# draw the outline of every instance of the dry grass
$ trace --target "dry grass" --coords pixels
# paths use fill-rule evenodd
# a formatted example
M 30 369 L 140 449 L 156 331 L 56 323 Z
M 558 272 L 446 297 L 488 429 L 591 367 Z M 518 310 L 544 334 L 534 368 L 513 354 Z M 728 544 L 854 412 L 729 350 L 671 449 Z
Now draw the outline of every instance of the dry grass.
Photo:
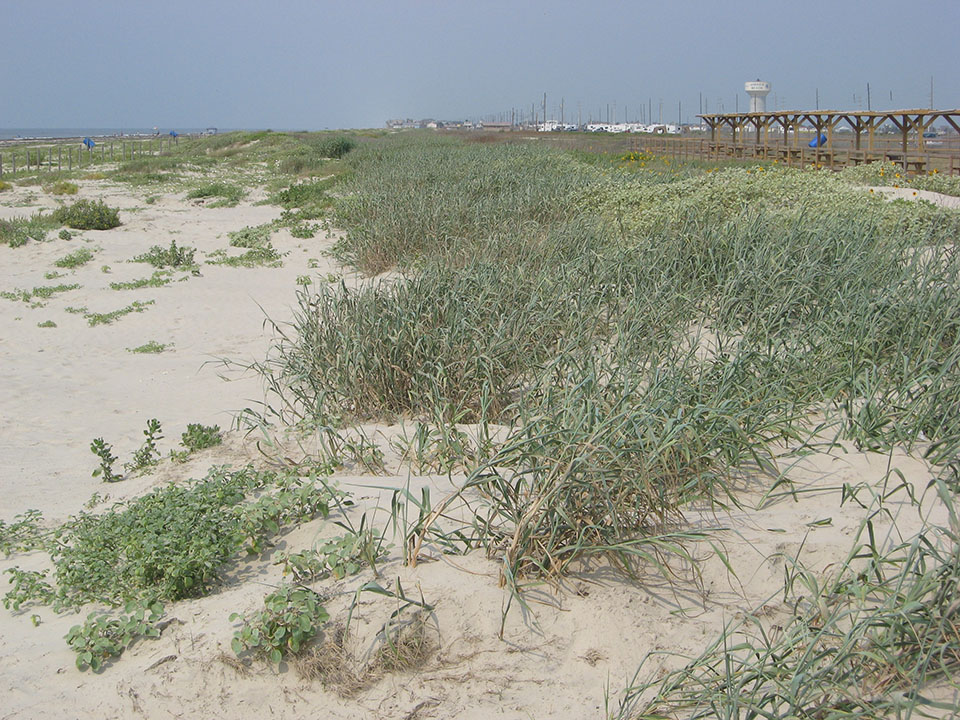
M 385 628 L 377 635 L 375 649 L 370 653 L 367 661 L 358 660 L 347 646 L 348 635 L 344 626 L 338 625 L 326 631 L 321 642 L 314 644 L 292 660 L 293 666 L 301 678 L 311 682 L 319 681 L 325 688 L 344 698 L 349 698 L 388 675 L 408 673 L 424 667 L 436 653 L 439 646 L 425 613 L 417 612 L 401 622 Z

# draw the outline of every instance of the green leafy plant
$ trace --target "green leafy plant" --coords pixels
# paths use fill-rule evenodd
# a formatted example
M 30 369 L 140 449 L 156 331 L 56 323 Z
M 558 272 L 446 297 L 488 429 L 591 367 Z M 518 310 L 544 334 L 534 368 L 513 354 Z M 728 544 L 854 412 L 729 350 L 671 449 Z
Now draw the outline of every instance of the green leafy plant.
M 54 295 L 79 288 L 80 284 L 61 284 L 56 286 L 43 286 L 35 287 L 31 290 L 24 290 L 18 289 L 14 291 L 4 291 L 0 292 L 0 297 L 14 301 L 19 301 L 30 303 L 35 307 L 40 307 L 45 304 L 40 302 L 36 299 L 46 300 L 52 298 Z
M 314 638 L 324 623 L 329 619 L 329 615 L 321 604 L 322 598 L 311 589 L 300 587 L 283 586 L 264 598 L 264 611 L 247 616 L 234 612 L 230 617 L 230 621 L 243 620 L 243 625 L 235 634 L 231 644 L 237 656 L 247 652 L 267 658 L 276 665 L 286 656 L 298 654 L 308 642 Z
M 168 273 L 170 272 L 158 270 L 153 273 L 151 277 L 147 278 L 142 278 L 127 282 L 110 282 L 110 288 L 114 290 L 122 290 L 139 289 L 147 287 L 156 288 L 163 287 L 171 283 L 172 279 Z
M 0 192 L 10 191 L 14 186 L 10 183 L 5 181 L 0 180 Z
M 0 520 L 0 552 L 7 556 L 15 552 L 27 552 L 44 547 L 45 540 L 49 533 L 42 528 L 40 524 L 42 516 L 39 510 L 29 510 L 24 513 L 16 515 L 13 521 L 9 523 Z
M 54 588 L 46 581 L 47 571 L 37 571 L 23 570 L 18 567 L 13 567 L 4 572 L 10 575 L 10 582 L 14 587 L 4 595 L 3 604 L 5 608 L 18 612 L 23 605 L 34 604 L 46 605 L 52 602 L 55 596 Z
M 94 253 L 87 248 L 81 248 L 55 261 L 54 266 L 67 269 L 73 269 L 82 266 L 94 258 Z
M 314 237 L 318 226 L 307 223 L 299 223 L 290 227 L 290 233 L 294 238 L 303 239 L 309 239 Z
M 68 645 L 77 653 L 76 666 L 81 671 L 89 668 L 95 672 L 100 671 L 111 658 L 119 657 L 127 648 L 140 638 L 158 638 L 162 632 L 159 624 L 164 612 L 161 603 L 132 601 L 125 605 L 124 614 L 114 616 L 101 612 L 91 613 L 83 624 L 72 627 L 65 637 Z
M 37 328 L 56 328 L 57 324 L 52 320 L 48 320 L 37 323 Z
M 133 313 L 141 313 L 145 311 L 148 306 L 155 304 L 154 300 L 146 301 L 134 301 L 131 305 L 106 313 L 88 313 L 85 315 L 89 326 L 93 327 L 98 325 L 109 324 L 123 316 Z
M 314 474 L 309 478 L 253 470 L 250 466 L 234 471 L 214 467 L 203 480 L 165 485 L 133 500 L 117 503 L 101 514 L 82 512 L 52 532 L 53 543 L 43 539 L 43 549 L 50 553 L 55 583 L 51 597 L 41 576 L 21 575 L 21 588 L 10 597 L 14 600 L 50 603 L 57 611 L 94 602 L 116 605 L 135 599 L 167 601 L 206 594 L 221 577 L 223 567 L 245 547 L 257 553 L 267 546 L 269 539 L 290 525 L 328 514 L 331 501 L 346 502 L 337 491 Z M 19 543 L 11 536 L 9 544 L 14 547 Z
M 250 249 L 238 256 L 229 256 L 221 250 L 211 253 L 207 262 L 216 265 L 224 265 L 234 267 L 278 267 L 282 264 L 281 260 L 283 255 L 273 247 L 272 243 L 268 242 L 261 246 Z
M 100 466 L 92 472 L 92 477 L 102 477 L 104 482 L 115 482 L 123 479 L 121 475 L 116 474 L 113 470 L 113 465 L 118 458 L 112 454 L 112 445 L 105 442 L 103 438 L 97 438 L 92 441 L 90 448 L 91 452 L 97 456 L 100 460 Z
M 67 240 L 67 241 L 71 240 L 73 236 L 68 229 L 63 229 L 58 233 L 58 237 L 63 240 Z
M 195 249 L 188 246 L 178 246 L 175 240 L 171 240 L 171 245 L 167 248 L 160 246 L 152 246 L 149 251 L 133 258 L 133 262 L 141 262 L 148 263 L 158 268 L 188 268 L 195 265 L 194 260 Z
M 160 422 L 156 418 L 148 420 L 146 429 L 142 432 L 145 436 L 145 440 L 142 446 L 135 452 L 131 463 L 124 465 L 129 470 L 142 470 L 156 465 L 159 461 L 160 453 L 155 443 L 163 438 Z
M 172 347 L 173 343 L 161 343 L 151 340 L 144 344 L 133 348 L 127 348 L 127 351 L 136 354 L 159 354 Z
M 181 436 L 181 445 L 190 452 L 194 452 L 216 446 L 221 444 L 223 440 L 222 433 L 218 425 L 207 426 L 197 423 L 189 423 L 187 429 Z
M 387 547 L 383 545 L 382 538 L 369 529 L 364 529 L 358 532 L 351 532 L 319 542 L 311 550 L 279 556 L 277 563 L 283 565 L 284 574 L 291 574 L 297 582 L 304 582 L 329 575 L 339 580 L 357 573 L 365 566 L 372 567 L 376 573 L 376 561 L 387 552 Z
M 101 201 L 93 202 L 85 199 L 77 202 L 72 205 L 59 208 L 52 213 L 54 220 L 71 228 L 83 230 L 107 230 L 117 227 L 121 224 L 118 209 L 109 207 Z

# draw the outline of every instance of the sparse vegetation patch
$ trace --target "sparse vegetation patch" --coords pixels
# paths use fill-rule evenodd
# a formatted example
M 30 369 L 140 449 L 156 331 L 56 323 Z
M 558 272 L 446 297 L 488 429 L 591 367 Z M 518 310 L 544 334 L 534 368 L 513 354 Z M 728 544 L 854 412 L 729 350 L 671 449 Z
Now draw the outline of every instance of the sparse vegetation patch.
M 83 265 L 93 259 L 94 255 L 92 251 L 87 248 L 81 248 L 53 262 L 56 267 L 67 269 L 74 269 Z

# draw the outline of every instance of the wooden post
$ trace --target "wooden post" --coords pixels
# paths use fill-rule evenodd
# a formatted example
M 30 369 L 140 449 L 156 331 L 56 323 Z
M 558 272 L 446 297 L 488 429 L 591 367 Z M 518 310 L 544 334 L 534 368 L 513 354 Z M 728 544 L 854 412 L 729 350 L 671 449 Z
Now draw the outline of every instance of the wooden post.
M 58 168 L 58 172 L 62 171 L 62 145 L 58 145 L 58 162 L 57 164 Z
M 1 152 L 0 154 L 0 178 L 2 178 L 3 174 L 3 157 Z
M 72 171 L 72 152 L 73 148 L 69 146 L 68 147 L 68 169 Z

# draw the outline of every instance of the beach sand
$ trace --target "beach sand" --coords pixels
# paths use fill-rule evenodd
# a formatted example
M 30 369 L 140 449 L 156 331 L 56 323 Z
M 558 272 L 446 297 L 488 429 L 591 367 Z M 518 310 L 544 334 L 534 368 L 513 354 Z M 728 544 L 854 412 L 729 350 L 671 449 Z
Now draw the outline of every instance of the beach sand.
M 236 625 L 230 613 L 255 611 L 282 575 L 271 554 L 242 560 L 210 596 L 167 605 L 168 625 L 158 640 L 140 640 L 101 673 L 79 672 L 63 635 L 84 616 L 31 607 L 17 613 L 0 610 L 0 718 L 267 718 L 599 718 L 615 704 L 647 652 L 699 653 L 726 624 L 752 613 L 774 623 L 789 616 L 782 600 L 785 566 L 796 559 L 823 573 L 845 558 L 870 510 L 840 499 L 844 484 L 881 487 L 896 469 L 924 502 L 917 509 L 899 492 L 885 504 L 893 520 L 877 517 L 877 536 L 887 548 L 930 524 L 946 524 L 947 512 L 927 486 L 933 472 L 923 461 L 902 452 L 870 454 L 840 443 L 828 451 L 784 459 L 780 470 L 798 492 L 765 497 L 771 477 L 744 477 L 740 507 L 693 507 L 687 513 L 688 528 L 703 530 L 725 551 L 729 568 L 708 541 L 689 546 L 697 567 L 673 561 L 670 583 L 649 568 L 635 583 L 601 564 L 587 567 L 558 587 L 543 585 L 528 592 L 529 614 L 514 604 L 498 637 L 508 595 L 498 584 L 499 566 L 481 553 L 448 557 L 429 547 L 415 568 L 403 566 L 399 548 L 393 547 L 376 580 L 387 588 L 400 581 L 409 595 L 422 597 L 436 609 L 427 622 L 428 653 L 415 671 L 375 673 L 346 697 L 320 681 L 304 679 L 291 665 L 238 664 L 229 646 Z M 121 228 L 78 233 L 76 238 L 0 248 L 0 291 L 71 282 L 82 286 L 47 299 L 42 307 L 0 298 L 0 381 L 4 390 L 0 426 L 0 519 L 7 521 L 27 509 L 39 509 L 51 526 L 80 511 L 95 492 L 125 499 L 172 480 L 202 476 L 210 466 L 262 460 L 255 435 L 233 430 L 222 446 L 198 453 L 185 465 L 165 461 L 154 473 L 107 486 L 90 475 L 97 463 L 88 445 L 101 436 L 125 459 L 140 445 L 147 418 L 159 418 L 164 428 L 163 452 L 173 449 L 188 423 L 217 424 L 229 430 L 236 412 L 265 399 L 258 376 L 228 370 L 219 359 L 247 362 L 264 357 L 273 337 L 265 316 L 281 323 L 290 318 L 300 275 L 325 283 L 329 273 L 357 280 L 324 255 L 336 235 L 299 240 L 280 230 L 272 241 L 285 255 L 282 268 L 235 268 L 201 264 L 200 274 L 161 288 L 113 291 L 108 283 L 149 276 L 153 268 L 126 260 L 172 239 L 206 253 L 227 247 L 227 232 L 277 218 L 279 208 L 254 205 L 255 195 L 234 208 L 212 209 L 169 193 L 148 205 L 141 194 L 105 181 L 83 181 L 80 195 L 121 207 Z M 395 425 L 364 428 L 384 450 L 388 472 L 374 476 L 347 465 L 334 478 L 383 524 L 390 488 L 431 489 L 434 498 L 444 497 L 462 477 L 415 476 L 391 448 L 390 440 L 404 431 Z M 376 633 L 396 607 L 396 601 L 365 593 L 354 616 L 346 651 L 358 667 L 376 645 Z M 321 583 L 332 626 L 343 623 L 357 587 L 375 577 L 369 569 L 354 577 Z M 0 195 L 0 219 L 56 204 L 38 188 L 18 188 Z M 316 537 L 337 534 L 330 521 L 314 520 L 283 536 L 276 551 L 308 548 Z M 67 306 L 108 313 L 136 300 L 155 303 L 103 326 L 89 327 L 83 315 L 65 312 Z M 52 281 L 44 278 L 56 259 L 81 247 L 97 250 L 93 261 Z M 45 555 L 34 553 L 0 559 L 0 567 L 43 568 Z M 645 665 L 644 678 L 684 664 L 682 658 L 661 654 Z M 127 351 L 152 340 L 174 346 L 156 356 Z M 57 327 L 37 327 L 51 319 Z

